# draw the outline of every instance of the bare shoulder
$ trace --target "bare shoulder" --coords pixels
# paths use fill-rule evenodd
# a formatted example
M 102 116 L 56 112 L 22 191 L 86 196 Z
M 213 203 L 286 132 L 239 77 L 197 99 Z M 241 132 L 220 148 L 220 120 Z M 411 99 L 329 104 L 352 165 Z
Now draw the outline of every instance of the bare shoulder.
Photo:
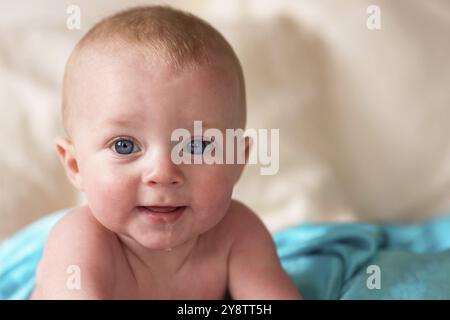
M 272 237 L 261 219 L 253 210 L 238 200 L 232 199 L 226 215 L 218 225 L 208 232 L 208 243 L 225 248 L 229 256 L 232 256 L 232 251 L 240 250 L 244 247 L 251 245 L 253 241 L 264 242 L 269 248 L 273 248 Z
M 41 299 L 75 299 L 79 298 L 83 299 L 106 298 L 111 294 L 114 275 L 114 259 L 113 244 L 115 240 L 114 234 L 99 224 L 90 212 L 87 206 L 74 209 L 63 217 L 52 229 L 49 234 L 40 263 L 36 272 L 36 293 L 32 296 Z
M 299 292 L 282 267 L 280 263 L 272 236 L 260 218 L 249 208 L 238 201 L 234 201 L 230 209 L 229 226 L 233 239 L 229 259 L 229 272 L 228 283 L 229 291 L 233 299 L 297 299 L 301 298 Z
M 226 227 L 234 239 L 235 240 L 244 237 L 256 236 L 257 237 L 272 237 L 260 217 L 251 209 L 243 203 L 237 200 L 233 199 L 230 205 L 229 211 L 227 216 Z
M 49 235 L 49 241 L 56 238 L 69 236 L 74 235 L 78 233 L 87 236 L 97 236 L 96 240 L 97 239 L 102 239 L 111 235 L 112 233 L 104 227 L 95 219 L 87 206 L 82 206 L 73 209 L 58 221 L 52 229 Z M 84 239 L 77 239 L 82 241 Z
M 266 234 L 266 236 L 270 236 L 261 220 L 248 206 L 237 200 L 232 199 L 228 208 L 227 212 L 222 220 L 214 227 L 203 235 L 203 242 L 217 254 L 217 248 L 221 248 L 221 252 L 226 252 L 228 256 L 232 249 L 234 243 L 241 241 L 240 237 L 247 235 L 249 232 L 253 234 L 258 231 Z

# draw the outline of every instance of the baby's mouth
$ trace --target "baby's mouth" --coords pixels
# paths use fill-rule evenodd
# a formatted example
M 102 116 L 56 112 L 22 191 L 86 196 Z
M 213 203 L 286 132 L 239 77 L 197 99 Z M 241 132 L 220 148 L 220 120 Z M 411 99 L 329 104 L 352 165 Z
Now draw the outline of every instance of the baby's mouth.
M 176 222 L 183 214 L 185 212 L 186 206 L 138 206 L 137 208 L 142 218 L 146 221 L 151 224 L 171 224 Z
M 179 208 L 181 208 L 182 207 L 172 206 L 141 206 L 137 208 L 144 210 L 147 210 L 151 212 L 158 213 L 170 213 L 175 211 Z

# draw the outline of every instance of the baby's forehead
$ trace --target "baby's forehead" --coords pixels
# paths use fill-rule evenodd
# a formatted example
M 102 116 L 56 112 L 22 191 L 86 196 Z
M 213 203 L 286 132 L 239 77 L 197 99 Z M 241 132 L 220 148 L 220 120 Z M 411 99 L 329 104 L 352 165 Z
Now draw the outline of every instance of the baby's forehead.
M 234 112 L 229 112 L 233 105 L 238 104 L 239 95 L 237 82 L 224 66 L 200 66 L 196 69 L 180 70 L 174 70 L 165 66 L 139 64 L 137 60 L 121 59 L 115 57 L 111 63 L 105 60 L 101 60 L 96 64 L 84 68 L 79 82 L 73 90 L 76 106 L 88 108 L 84 114 L 88 117 L 117 118 L 139 120 L 139 115 L 150 109 L 170 119 L 174 118 L 187 119 L 201 119 L 205 117 L 217 118 L 217 122 L 228 119 Z

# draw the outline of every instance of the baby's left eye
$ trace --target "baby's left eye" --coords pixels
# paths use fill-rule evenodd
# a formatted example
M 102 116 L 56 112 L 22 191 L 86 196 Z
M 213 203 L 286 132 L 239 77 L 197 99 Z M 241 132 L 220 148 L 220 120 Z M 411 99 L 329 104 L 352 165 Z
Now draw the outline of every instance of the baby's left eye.
M 200 155 L 198 154 L 203 154 L 208 146 L 209 145 L 211 144 L 211 141 L 204 140 L 201 138 L 197 138 L 199 139 L 192 139 L 187 145 L 185 151 L 186 151 L 191 154 L 195 154 Z
M 113 144 L 113 150 L 117 153 L 124 155 L 129 154 L 140 151 L 139 147 L 136 146 L 134 142 L 128 139 L 117 139 Z

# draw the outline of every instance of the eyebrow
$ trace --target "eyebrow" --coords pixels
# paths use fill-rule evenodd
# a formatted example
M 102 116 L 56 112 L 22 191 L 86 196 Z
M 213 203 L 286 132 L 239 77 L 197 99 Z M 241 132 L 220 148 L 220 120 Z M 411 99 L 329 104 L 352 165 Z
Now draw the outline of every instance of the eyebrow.
M 119 117 L 117 118 L 110 118 L 103 121 L 102 124 L 103 126 L 123 128 L 136 127 L 136 123 L 142 123 L 142 119 L 122 119 Z M 216 128 L 220 130 L 221 128 L 217 126 L 213 126 L 211 122 L 206 122 L 202 120 L 202 131 L 204 132 L 208 129 L 212 129 Z M 192 121 L 190 125 L 182 127 L 187 129 L 188 130 L 193 132 L 194 128 L 194 121 Z
M 108 119 L 102 122 L 102 125 L 105 125 L 113 127 L 128 127 L 133 126 L 137 123 L 142 121 L 140 120 L 131 119 L 133 120 L 128 119 L 114 118 L 112 119 Z

